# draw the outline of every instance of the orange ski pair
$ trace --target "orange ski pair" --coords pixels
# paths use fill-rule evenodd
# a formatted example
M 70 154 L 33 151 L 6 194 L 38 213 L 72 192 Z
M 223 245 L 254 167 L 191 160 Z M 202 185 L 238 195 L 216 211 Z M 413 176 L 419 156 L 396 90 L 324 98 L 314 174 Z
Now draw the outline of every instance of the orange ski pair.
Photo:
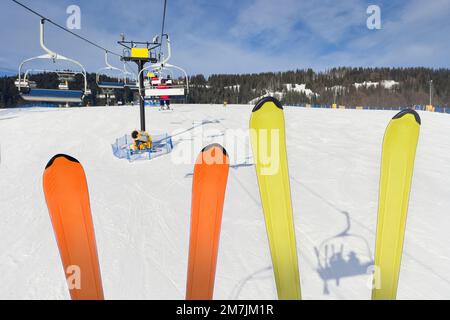
M 203 149 L 196 162 L 194 172 L 192 192 L 191 225 L 190 242 L 186 296 L 186 300 L 211 300 L 213 296 L 217 259 L 225 194 L 229 170 L 229 159 L 225 149 L 221 145 L 214 144 Z
M 49 212 L 53 226 L 72 300 L 103 300 L 104 298 L 92 218 L 91 213 L 89 196 L 85 173 L 80 163 L 75 159 L 66 155 L 57 155 L 51 159 L 46 168 L 43 177 L 43 186 Z
M 75 159 L 66 155 L 56 155 L 48 164 L 45 170 L 43 179 L 44 191 L 62 261 L 68 280 L 75 279 L 68 282 L 70 293 L 73 300 L 100 300 L 104 299 L 94 231 L 91 213 L 89 196 L 85 173 L 80 163 Z M 192 205 L 191 232 L 186 299 L 191 300 L 205 300 L 212 299 L 213 295 L 216 266 L 224 200 L 229 168 L 229 160 L 225 149 L 218 145 L 211 145 L 203 150 L 196 162 L 194 173 Z

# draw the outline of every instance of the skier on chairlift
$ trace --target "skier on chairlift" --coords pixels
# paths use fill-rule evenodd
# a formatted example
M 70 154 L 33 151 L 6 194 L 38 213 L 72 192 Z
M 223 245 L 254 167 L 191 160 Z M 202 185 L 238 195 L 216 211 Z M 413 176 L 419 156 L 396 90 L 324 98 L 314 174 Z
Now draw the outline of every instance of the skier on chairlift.
M 160 96 L 160 110 L 170 110 L 170 96 L 165 95 L 161 95 L 163 96 Z M 161 83 L 157 88 L 162 90 L 169 89 L 169 85 L 171 82 L 171 80 L 169 76 L 168 79 L 163 79 L 162 78 Z

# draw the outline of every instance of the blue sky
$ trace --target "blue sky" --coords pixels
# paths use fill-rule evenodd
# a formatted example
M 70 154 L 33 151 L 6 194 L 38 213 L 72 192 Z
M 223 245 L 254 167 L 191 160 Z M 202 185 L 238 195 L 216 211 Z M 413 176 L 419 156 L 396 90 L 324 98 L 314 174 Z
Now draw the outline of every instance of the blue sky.
M 246 73 L 311 68 L 321 70 L 338 66 L 404 66 L 449 67 L 450 59 L 450 0 L 382 0 L 378 1 L 354 0 L 222 0 L 168 0 L 168 11 L 166 31 L 171 35 L 173 46 L 172 63 L 184 67 L 189 74 L 236 73 Z M 149 40 L 160 31 L 163 0 L 21 0 L 26 4 L 63 25 L 67 19 L 66 8 L 73 3 L 81 7 L 82 14 L 82 29 L 77 32 L 117 52 L 122 51 L 115 43 L 123 31 L 129 39 Z M 0 34 L 3 44 L 0 48 L 0 72 L 14 71 L 22 60 L 41 53 L 38 40 L 39 19 L 8 0 L 0 0 Z M 75 58 L 85 65 L 90 72 L 102 67 L 103 53 L 48 25 L 47 34 L 48 46 L 66 56 Z M 366 27 L 367 7 L 371 4 L 381 6 L 382 30 L 370 30 Z M 113 63 L 120 67 L 120 61 L 111 59 Z

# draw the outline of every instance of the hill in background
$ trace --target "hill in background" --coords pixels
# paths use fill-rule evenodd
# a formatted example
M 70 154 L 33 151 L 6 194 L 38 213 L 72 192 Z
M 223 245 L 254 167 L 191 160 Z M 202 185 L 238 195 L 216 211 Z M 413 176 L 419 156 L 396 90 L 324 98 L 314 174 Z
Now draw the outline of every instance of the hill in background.
M 226 102 L 234 104 L 253 104 L 260 98 L 268 95 L 277 96 L 284 104 L 291 105 L 308 103 L 329 105 L 333 103 L 350 106 L 403 107 L 429 104 L 430 94 L 430 80 L 433 80 L 433 104 L 440 106 L 450 106 L 450 69 L 409 68 L 359 68 L 341 67 L 319 72 L 310 69 L 282 72 L 274 72 L 254 74 L 214 74 L 208 77 L 197 75 L 190 77 L 190 94 L 186 103 L 221 103 Z M 14 107 L 21 104 L 21 99 L 14 85 L 15 77 L 6 77 L 0 78 L 0 107 Z M 57 88 L 57 82 L 51 74 L 39 74 L 33 76 L 33 80 L 37 82 L 39 87 L 52 88 Z M 88 74 L 88 81 L 93 93 L 91 97 L 87 98 L 89 105 L 97 105 L 96 94 L 100 92 L 95 83 L 95 74 Z M 123 92 L 117 91 L 116 95 L 125 102 L 133 101 L 133 95 L 129 90 Z M 82 85 L 81 79 L 71 84 L 72 89 L 79 89 Z

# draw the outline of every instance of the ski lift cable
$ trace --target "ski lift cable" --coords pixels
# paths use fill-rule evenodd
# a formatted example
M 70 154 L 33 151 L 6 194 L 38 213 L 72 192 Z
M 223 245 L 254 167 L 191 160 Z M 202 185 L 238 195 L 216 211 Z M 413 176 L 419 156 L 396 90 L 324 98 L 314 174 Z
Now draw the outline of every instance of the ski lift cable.
M 163 16 L 162 23 L 161 36 L 160 40 L 162 45 L 163 38 L 165 33 L 165 25 L 167 10 L 167 0 L 164 0 L 164 5 Z M 160 46 L 160 55 L 162 51 L 162 46 Z
M 27 6 L 20 2 L 16 0 L 12 0 L 13 2 L 27 10 L 33 14 L 50 23 L 60 29 L 76 37 L 97 48 L 107 52 L 118 57 L 123 58 L 123 56 L 112 51 L 84 37 L 79 35 L 76 33 L 57 23 L 48 18 Z
M 167 0 L 165 0 L 164 3 L 164 9 L 163 14 L 162 27 L 161 36 L 163 36 L 165 31 L 165 23 L 167 11 Z

